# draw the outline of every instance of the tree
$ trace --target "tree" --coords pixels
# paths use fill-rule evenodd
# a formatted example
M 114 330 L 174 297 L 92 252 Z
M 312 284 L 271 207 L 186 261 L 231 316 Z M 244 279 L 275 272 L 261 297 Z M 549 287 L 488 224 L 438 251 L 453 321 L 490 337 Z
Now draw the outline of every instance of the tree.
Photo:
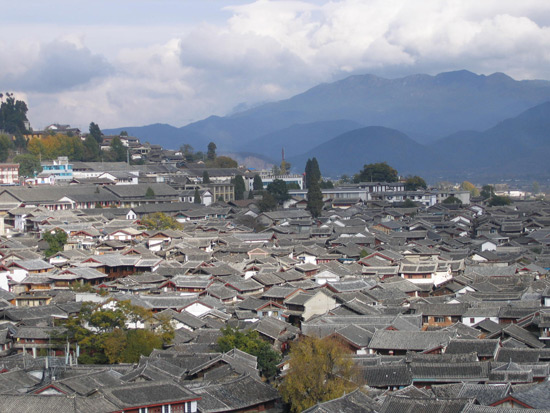
M 262 194 L 262 199 L 258 202 L 258 206 L 261 212 L 265 212 L 275 210 L 277 206 L 277 201 L 270 192 L 266 191 L 265 190 Z
M 207 170 L 205 170 L 203 171 L 202 182 L 205 184 L 209 184 L 211 182 L 210 179 L 209 174 Z
M 10 150 L 13 146 L 12 140 L 11 139 L 8 135 L 4 134 L 0 134 L 0 162 L 4 162 L 8 159 Z
M 403 203 L 403 207 L 406 208 L 410 208 L 417 207 L 417 204 L 413 201 L 412 200 L 407 198 Z
M 55 254 L 60 251 L 63 251 L 64 246 L 67 242 L 67 234 L 62 230 L 58 229 L 53 232 L 45 232 L 42 238 L 48 243 L 48 248 L 45 252 L 45 256 L 48 257 Z
M 291 164 L 288 162 L 284 160 L 283 160 L 280 165 L 280 171 L 282 175 L 285 175 L 289 173 L 291 168 Z
M 201 198 L 200 194 L 199 189 L 198 187 L 195 188 L 194 197 L 194 204 L 201 204 Z
M 246 189 L 244 180 L 242 176 L 243 175 L 236 175 L 235 180 L 235 200 L 240 200 L 244 199 L 244 193 Z
M 501 206 L 510 205 L 512 202 L 510 198 L 506 196 L 502 196 L 494 195 L 489 199 L 488 204 L 490 206 Z
M 277 372 L 277 366 L 282 356 L 272 348 L 270 344 L 260 338 L 258 332 L 254 330 L 250 330 L 243 332 L 235 328 L 227 327 L 222 329 L 222 336 L 216 341 L 221 352 L 227 352 L 235 348 L 257 357 L 258 366 L 263 376 L 267 378 L 273 377 Z
M 319 183 L 320 188 L 323 189 L 330 189 L 334 188 L 334 185 L 332 181 L 330 180 L 321 180 Z
M 308 189 L 312 182 L 319 182 L 321 178 L 321 174 L 319 166 L 317 159 L 314 156 L 312 159 L 308 159 L 306 163 L 305 170 L 305 180 L 306 186 Z
M 255 174 L 253 180 L 253 190 L 256 191 L 261 191 L 264 189 L 263 184 L 261 177 L 257 174 Z
M 157 212 L 147 215 L 141 219 L 141 224 L 145 226 L 148 230 L 162 230 L 169 229 L 180 230 L 183 228 L 182 224 L 172 217 L 161 212 Z
M 79 316 L 73 316 L 63 322 L 65 328 L 64 332 L 56 337 L 60 343 L 79 344 L 81 351 L 79 362 L 85 364 L 137 363 L 142 355 L 148 356 L 154 348 L 162 348 L 164 344 L 168 344 L 174 337 L 173 330 L 169 325 L 168 319 L 162 321 L 159 317 L 160 324 L 154 331 L 146 329 L 130 328 L 138 323 L 151 325 L 154 316 L 151 311 L 140 306 L 132 305 L 130 301 L 117 301 L 113 308 L 103 308 L 89 302 L 83 303 Z
M 123 130 L 121 132 L 120 130 L 119 136 L 122 137 L 127 137 L 129 136 L 127 131 Z
M 216 158 L 216 151 L 217 147 L 215 143 L 214 142 L 210 142 L 208 145 L 207 150 L 207 160 L 210 161 L 214 161 Z
M 480 193 L 478 189 L 475 185 L 468 181 L 463 181 L 460 187 L 462 190 L 469 191 L 472 197 L 476 197 L 480 195 Z
M 282 180 L 276 179 L 269 183 L 267 187 L 267 191 L 273 196 L 278 204 L 280 204 L 289 199 L 290 199 L 290 195 L 288 193 L 288 189 L 286 183 Z
M 3 96 L 0 92 L 0 101 L 2 102 L 0 105 L 0 130 L 12 135 L 21 136 L 27 132 L 26 124 L 28 120 L 26 115 L 28 110 L 26 103 L 23 101 L 15 99 L 12 93 L 6 92 L 6 101 L 3 101 Z
M 233 159 L 227 156 L 217 156 L 213 162 L 208 164 L 212 166 L 219 168 L 238 168 L 238 162 Z
M 283 380 L 280 390 L 284 401 L 289 403 L 292 412 L 300 412 L 318 403 L 334 399 L 358 387 L 353 381 L 355 377 L 355 371 L 353 361 L 348 352 L 337 340 L 328 338 L 322 339 L 311 337 L 304 337 L 292 345 L 290 353 L 289 370 Z
M 490 197 L 494 196 L 494 187 L 490 185 L 484 185 L 481 190 L 480 192 L 480 196 L 485 200 L 486 199 L 492 198 Z
M 92 122 L 91 122 L 89 126 L 89 135 L 90 135 L 94 138 L 97 143 L 97 144 L 101 144 L 103 139 L 103 135 L 100 128 L 99 127 L 96 123 Z
M 119 137 L 114 137 L 111 141 L 110 147 L 111 149 L 110 151 L 111 159 L 116 162 L 123 162 L 126 160 L 127 156 L 127 150 L 122 143 Z
M 390 166 L 385 162 L 380 163 L 376 163 L 364 165 L 363 169 L 358 174 L 354 175 L 354 183 L 365 182 L 396 182 L 398 179 L 398 173 L 395 169 Z
M 100 154 L 100 148 L 98 143 L 90 133 L 86 138 L 84 142 L 83 159 L 85 161 L 95 161 L 99 160 Z
M 323 206 L 323 195 L 318 182 L 313 181 L 308 188 L 307 197 L 307 204 L 306 208 L 311 214 L 315 218 L 321 215 L 322 210 Z
M 415 191 L 421 188 L 423 189 L 427 189 L 427 185 L 424 179 L 418 176 L 408 176 L 405 182 L 405 190 L 410 191 Z
M 442 204 L 462 204 L 462 201 L 458 198 L 453 195 L 450 196 L 446 198 L 446 199 L 442 201 Z
M 150 187 L 148 187 L 145 193 L 145 198 L 150 199 L 151 199 L 155 198 L 155 194 L 154 190 Z

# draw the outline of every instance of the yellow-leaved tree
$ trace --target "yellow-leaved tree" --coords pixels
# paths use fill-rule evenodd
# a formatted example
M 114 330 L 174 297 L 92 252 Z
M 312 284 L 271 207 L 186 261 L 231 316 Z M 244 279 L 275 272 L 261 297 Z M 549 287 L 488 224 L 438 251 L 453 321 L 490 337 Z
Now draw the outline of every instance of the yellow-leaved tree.
M 340 397 L 346 392 L 351 391 L 358 387 L 356 370 L 349 351 L 336 339 L 328 338 L 321 339 L 313 337 L 304 337 L 293 345 L 290 352 L 290 366 L 289 371 L 285 376 L 281 385 L 280 390 L 285 402 L 289 403 L 292 412 L 300 412 L 316 404 Z

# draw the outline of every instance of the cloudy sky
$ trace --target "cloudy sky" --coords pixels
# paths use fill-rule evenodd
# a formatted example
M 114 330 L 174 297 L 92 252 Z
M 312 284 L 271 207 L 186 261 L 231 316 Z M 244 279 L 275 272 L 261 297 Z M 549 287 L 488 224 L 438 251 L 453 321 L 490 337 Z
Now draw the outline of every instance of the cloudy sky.
M 318 84 L 337 80 L 353 74 L 371 73 L 392 78 L 418 73 L 436 74 L 443 71 L 465 69 L 482 74 L 504 72 L 517 79 L 550 79 L 550 2 L 545 0 L 374 0 L 293 1 L 273 0 L 49 0 L 1 1 L 2 17 L 0 27 L 0 91 L 12 91 L 29 103 L 28 117 L 35 130 L 52 123 L 69 123 L 84 130 L 92 120 L 103 128 L 163 123 L 181 126 L 213 114 L 226 115 L 238 107 L 287 98 Z

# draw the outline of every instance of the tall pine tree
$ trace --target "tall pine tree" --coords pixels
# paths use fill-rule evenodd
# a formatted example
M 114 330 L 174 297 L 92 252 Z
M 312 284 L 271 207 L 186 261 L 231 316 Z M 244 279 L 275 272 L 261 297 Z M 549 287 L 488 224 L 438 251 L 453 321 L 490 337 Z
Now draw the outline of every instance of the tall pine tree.
M 315 218 L 319 217 L 321 214 L 323 206 L 323 195 L 318 182 L 313 181 L 310 185 L 308 189 L 307 196 L 307 204 L 306 208 L 311 214 Z
M 235 177 L 235 200 L 240 200 L 244 199 L 244 193 L 246 189 L 245 187 L 245 183 L 243 178 L 240 174 Z

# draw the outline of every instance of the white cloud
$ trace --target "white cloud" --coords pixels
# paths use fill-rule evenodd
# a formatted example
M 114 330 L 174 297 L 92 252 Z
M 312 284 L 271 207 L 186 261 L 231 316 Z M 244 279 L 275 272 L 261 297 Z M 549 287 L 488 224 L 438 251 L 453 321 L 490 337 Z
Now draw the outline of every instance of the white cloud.
M 55 120 L 82 126 L 94 120 L 104 127 L 125 126 L 161 122 L 179 125 L 215 114 L 223 115 L 240 102 L 252 103 L 289 97 L 319 83 L 341 78 L 351 73 L 369 73 L 392 76 L 423 72 L 433 74 L 447 70 L 465 69 L 484 74 L 503 71 L 517 78 L 545 78 L 550 60 L 550 3 L 536 0 L 515 1 L 507 0 L 397 0 L 279 1 L 260 0 L 222 8 L 229 16 L 225 22 L 204 20 L 204 16 L 194 25 L 188 15 L 183 24 L 153 22 L 149 25 L 113 24 L 114 16 L 105 27 L 98 20 L 88 25 L 33 29 L 29 28 L 18 37 L 12 37 L 13 28 L 0 30 L 0 61 L 9 58 L 11 65 L 0 65 L 0 89 L 19 91 L 28 95 L 31 121 L 43 125 Z

